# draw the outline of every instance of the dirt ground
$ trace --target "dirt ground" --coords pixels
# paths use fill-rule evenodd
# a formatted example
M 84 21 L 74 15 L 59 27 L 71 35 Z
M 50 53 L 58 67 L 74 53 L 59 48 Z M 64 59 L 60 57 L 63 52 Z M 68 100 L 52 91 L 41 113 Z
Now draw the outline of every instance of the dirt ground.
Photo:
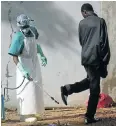
M 33 124 L 26 123 L 24 122 L 20 122 L 19 117 L 16 111 L 11 111 L 7 110 L 6 113 L 6 120 L 3 124 L 2 122 L 2 126 L 48 126 L 50 124 L 56 124 L 51 126 L 84 126 L 84 114 L 86 110 L 85 108 L 56 108 L 58 109 L 50 110 L 46 110 L 44 115 L 43 116 L 43 120 L 37 122 Z M 93 124 L 87 126 L 116 126 L 116 107 L 111 107 L 113 108 L 109 108 L 99 109 L 97 110 L 97 114 L 96 116 L 101 118 L 102 120 L 103 121 Z

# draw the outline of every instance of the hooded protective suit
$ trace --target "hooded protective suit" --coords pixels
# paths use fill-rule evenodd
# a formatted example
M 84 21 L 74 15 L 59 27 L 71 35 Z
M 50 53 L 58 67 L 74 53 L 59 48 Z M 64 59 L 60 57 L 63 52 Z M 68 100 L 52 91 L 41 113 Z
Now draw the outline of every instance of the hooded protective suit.
M 29 19 L 28 17 L 24 15 L 20 15 L 17 19 L 17 25 L 19 26 L 20 30 L 21 31 L 16 32 L 14 36 L 13 37 L 11 45 L 8 53 L 13 56 L 18 56 L 19 62 L 24 70 L 25 71 L 28 73 L 33 80 L 34 81 L 30 81 L 26 78 L 22 86 L 16 90 L 17 93 L 17 97 L 19 105 L 19 111 L 20 115 L 27 115 L 38 114 L 42 114 L 44 111 L 43 91 L 43 90 L 38 87 L 37 84 L 41 86 L 42 88 L 42 80 L 41 75 L 40 66 L 38 58 L 38 51 L 37 39 L 39 34 L 38 33 L 35 27 L 29 26 Z M 23 80 L 23 75 L 19 68 L 17 66 L 16 73 L 16 87 L 18 87 L 21 83 Z M 43 54 L 42 56 L 44 57 Z M 27 27 L 28 26 L 30 27 Z

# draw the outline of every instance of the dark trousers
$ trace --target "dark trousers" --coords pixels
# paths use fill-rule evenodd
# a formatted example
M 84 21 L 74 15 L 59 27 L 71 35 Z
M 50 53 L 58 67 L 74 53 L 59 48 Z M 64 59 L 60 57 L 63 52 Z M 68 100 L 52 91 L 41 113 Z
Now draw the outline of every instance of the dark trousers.
M 87 78 L 86 78 L 79 82 L 77 82 L 73 84 L 66 85 L 68 92 L 69 95 L 73 93 L 78 93 L 84 91 L 88 89 L 90 89 L 90 93 L 88 105 L 86 114 L 84 115 L 91 118 L 93 118 L 96 112 L 98 102 L 99 98 L 100 88 L 100 74 L 98 70 L 97 70 L 95 66 L 85 66 L 85 69 L 87 73 Z

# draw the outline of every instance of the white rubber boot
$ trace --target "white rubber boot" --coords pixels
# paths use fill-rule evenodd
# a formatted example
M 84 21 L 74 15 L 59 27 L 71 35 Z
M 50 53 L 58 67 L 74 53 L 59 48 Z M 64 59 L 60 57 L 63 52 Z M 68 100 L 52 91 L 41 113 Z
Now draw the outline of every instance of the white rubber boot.
M 25 119 L 25 122 L 30 123 L 32 123 L 37 122 L 37 118 L 35 117 L 29 117 Z

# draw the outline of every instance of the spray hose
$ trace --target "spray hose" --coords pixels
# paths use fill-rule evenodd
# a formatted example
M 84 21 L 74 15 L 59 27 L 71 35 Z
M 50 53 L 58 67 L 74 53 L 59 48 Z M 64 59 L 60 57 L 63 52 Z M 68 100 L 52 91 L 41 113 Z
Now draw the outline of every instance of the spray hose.
M 6 89 L 13 90 L 15 90 L 19 88 L 23 85 L 25 78 L 24 78 L 22 82 L 18 87 L 14 88 L 9 88 L 5 87 L 4 90 L 4 98 L 6 94 Z
M 6 94 L 6 89 L 13 90 L 15 90 L 21 87 L 23 84 L 25 80 L 25 76 L 23 80 L 21 83 L 18 87 L 14 88 L 9 88 L 5 87 L 4 90 L 4 98 Z M 47 94 L 51 99 L 52 100 L 56 103 L 58 104 L 60 103 L 56 100 L 55 99 L 54 97 L 53 97 L 44 90 L 43 90 L 45 94 L 46 92 L 46 96 Z M 42 87 L 39 85 L 38 85 L 41 90 L 42 90 Z M 35 81 L 35 83 L 36 83 L 36 82 Z
M 51 99 L 52 100 L 56 103 L 59 104 L 59 103 L 56 99 L 46 92 L 47 91 L 43 89 L 44 93 L 46 93 L 46 95 L 48 95 Z M 38 85 L 41 90 L 43 88 L 39 85 Z M 36 81 L 35 82 L 36 84 Z

